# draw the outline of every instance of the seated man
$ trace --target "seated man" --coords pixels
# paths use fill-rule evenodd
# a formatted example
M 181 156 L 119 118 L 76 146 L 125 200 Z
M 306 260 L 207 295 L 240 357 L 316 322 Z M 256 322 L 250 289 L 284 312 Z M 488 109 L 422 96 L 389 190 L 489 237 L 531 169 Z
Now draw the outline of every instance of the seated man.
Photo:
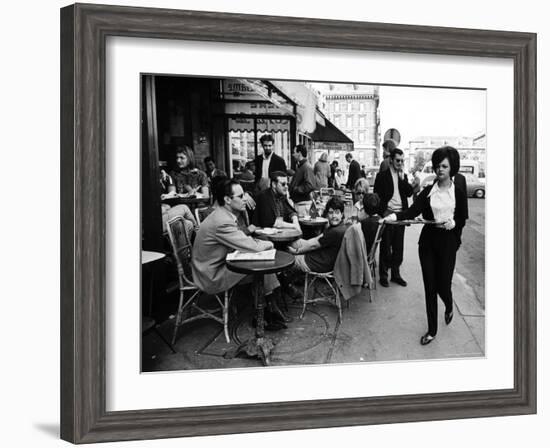
M 377 230 L 379 225 L 380 215 L 378 214 L 380 206 L 380 199 L 376 193 L 369 193 L 364 196 L 363 201 L 363 209 L 367 217 L 360 221 L 361 227 L 365 239 L 367 255 L 370 251 L 374 242 Z
M 212 157 L 208 156 L 204 158 L 204 164 L 206 169 L 206 173 L 210 183 L 214 177 L 221 176 L 226 176 L 226 173 L 224 171 L 217 168 L 214 161 Z
M 194 241 L 192 259 L 191 263 L 194 283 L 203 291 L 209 294 L 216 294 L 226 291 L 244 280 L 248 276 L 230 271 L 226 265 L 226 258 L 227 254 L 236 250 L 251 252 L 257 252 L 273 248 L 273 242 L 257 240 L 245 234 L 239 227 L 237 223 L 237 216 L 245 210 L 244 191 L 236 180 L 227 180 L 216 185 L 215 198 L 218 206 L 206 218 L 201 224 Z M 273 291 L 280 285 L 275 274 L 264 275 L 264 289 L 269 310 L 269 305 L 272 301 Z M 286 328 L 282 325 L 272 321 L 276 318 L 266 311 L 265 317 L 267 325 L 265 329 L 275 329 Z
M 286 173 L 280 171 L 276 171 L 270 174 L 270 187 L 259 194 L 256 199 L 256 208 L 251 222 L 256 226 L 261 227 L 292 228 L 300 230 L 297 213 L 293 206 L 289 202 L 287 197 L 288 191 L 288 179 Z
M 289 253 L 296 254 L 295 267 L 299 270 L 305 272 L 309 271 L 314 272 L 324 273 L 332 271 L 347 227 L 344 223 L 344 203 L 339 197 L 332 197 L 327 203 L 325 207 L 324 215 L 328 220 L 328 226 L 322 234 L 307 240 L 300 239 L 292 243 L 288 248 Z

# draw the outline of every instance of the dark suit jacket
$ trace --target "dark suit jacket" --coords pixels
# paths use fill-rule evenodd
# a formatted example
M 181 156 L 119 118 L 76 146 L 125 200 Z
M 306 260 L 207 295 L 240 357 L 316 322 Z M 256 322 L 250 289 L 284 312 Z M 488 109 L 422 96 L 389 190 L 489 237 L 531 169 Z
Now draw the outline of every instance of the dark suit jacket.
M 283 158 L 272 152 L 270 163 L 268 170 L 269 175 L 270 174 L 275 171 L 279 171 L 286 172 L 287 169 L 286 164 Z M 256 169 L 255 178 L 256 182 L 258 182 L 262 176 L 263 166 L 263 162 L 264 160 L 263 155 L 258 155 L 255 160 L 255 165 Z
M 350 163 L 348 174 L 348 179 L 346 185 L 349 189 L 353 189 L 356 181 L 361 177 L 361 169 L 359 164 L 356 160 L 352 160 Z
M 461 243 L 461 234 L 467 218 L 468 208 L 467 196 L 466 191 L 462 189 L 458 182 L 454 182 L 455 194 L 455 208 L 454 215 L 455 227 L 451 231 L 455 234 L 457 241 L 457 248 Z M 416 200 L 408 210 L 396 214 L 398 220 L 409 219 L 413 219 L 421 213 L 423 218 L 427 220 L 434 220 L 434 215 L 431 208 L 429 194 L 433 186 L 433 184 L 424 189 L 418 196 Z M 419 244 L 422 244 L 428 236 L 431 225 L 424 225 L 419 240 Z
M 391 168 L 378 173 L 375 180 L 374 189 L 374 193 L 378 194 L 381 200 L 380 209 L 380 213 L 382 216 L 388 207 L 388 204 L 393 196 L 394 192 L 394 186 L 391 172 Z M 408 209 L 408 202 L 407 198 L 413 194 L 413 187 L 409 184 L 406 173 L 403 179 L 404 180 L 398 179 L 398 187 L 400 196 L 402 203 L 402 209 L 403 211 Z
M 465 192 L 467 196 L 467 188 L 466 179 L 462 174 L 458 173 L 454 176 L 453 180 L 456 185 L 464 192 Z M 469 217 L 468 208 L 468 204 L 466 201 L 466 211 L 465 218 L 468 219 Z
M 275 196 L 271 188 L 268 188 L 260 193 L 256 198 L 256 206 L 252 220 L 252 222 L 255 226 L 264 227 L 273 227 L 274 224 L 277 217 L 277 208 Z M 286 198 L 281 199 L 282 205 L 280 212 L 283 219 L 288 222 L 292 222 L 292 216 L 297 214 L 295 209 L 290 204 Z

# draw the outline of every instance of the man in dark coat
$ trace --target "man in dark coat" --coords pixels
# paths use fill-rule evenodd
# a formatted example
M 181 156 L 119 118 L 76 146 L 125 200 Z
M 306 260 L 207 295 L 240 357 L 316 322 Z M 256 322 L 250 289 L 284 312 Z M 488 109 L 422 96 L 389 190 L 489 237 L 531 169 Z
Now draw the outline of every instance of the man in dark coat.
M 374 186 L 374 191 L 380 197 L 381 203 L 380 209 L 382 216 L 386 216 L 392 213 L 404 211 L 408 209 L 408 198 L 413 194 L 413 189 L 403 171 L 404 159 L 403 150 L 396 148 L 390 153 L 390 169 L 378 173 Z M 385 287 L 389 286 L 388 279 L 388 269 L 391 269 L 391 281 L 402 286 L 407 286 L 407 282 L 401 277 L 400 269 L 403 259 L 404 233 L 405 227 L 401 225 L 388 225 L 385 230 L 380 246 L 379 270 L 380 278 L 380 284 Z
M 273 152 L 274 140 L 272 135 L 266 134 L 259 139 L 263 149 L 263 154 L 256 157 L 255 162 L 255 178 L 256 182 L 262 190 L 269 187 L 269 176 L 272 172 L 277 171 L 286 172 L 287 168 L 284 159 Z
M 355 183 L 361 176 L 361 168 L 358 162 L 354 160 L 351 153 L 347 153 L 345 157 L 347 162 L 349 163 L 348 178 L 346 185 L 348 189 L 353 190 Z
M 274 171 L 271 175 L 271 179 L 270 188 L 263 191 L 256 197 L 256 206 L 252 220 L 253 225 L 260 227 L 293 228 L 300 230 L 297 213 L 293 206 L 289 203 L 287 196 L 288 190 L 288 178 L 285 172 Z
M 296 171 L 292 179 L 290 186 L 290 196 L 300 214 L 301 207 L 309 209 L 311 202 L 311 192 L 315 190 L 316 182 L 314 173 L 312 167 L 307 160 L 307 148 L 303 145 L 297 145 L 294 150 L 293 155 L 296 161 Z

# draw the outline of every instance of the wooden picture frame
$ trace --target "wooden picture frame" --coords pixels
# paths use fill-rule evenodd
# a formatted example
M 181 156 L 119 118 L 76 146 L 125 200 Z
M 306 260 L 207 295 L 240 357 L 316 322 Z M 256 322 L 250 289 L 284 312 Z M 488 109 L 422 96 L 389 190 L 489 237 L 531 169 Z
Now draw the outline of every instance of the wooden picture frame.
M 536 413 L 536 34 L 526 33 L 447 28 L 189 11 L 77 4 L 61 9 L 61 438 L 74 443 L 81 443 L 358 425 L 525 414 Z M 328 48 L 508 58 L 514 62 L 514 258 L 514 387 L 510 389 L 428 394 L 180 408 L 106 412 L 105 359 L 106 234 L 105 75 L 105 48 L 107 36 L 120 36 Z

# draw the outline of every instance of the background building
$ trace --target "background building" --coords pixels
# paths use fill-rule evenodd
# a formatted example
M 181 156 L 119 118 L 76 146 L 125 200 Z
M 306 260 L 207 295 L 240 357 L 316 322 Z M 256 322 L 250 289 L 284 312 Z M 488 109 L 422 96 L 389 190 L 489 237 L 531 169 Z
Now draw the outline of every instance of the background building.
M 431 155 L 434 150 L 442 146 L 448 145 L 452 146 L 458 150 L 460 155 L 461 159 L 465 159 L 477 161 L 479 165 L 480 177 L 484 177 L 486 169 L 486 136 L 485 132 L 481 132 L 475 135 L 467 137 L 447 136 L 425 136 L 417 137 L 409 141 L 408 149 L 405 150 L 406 168 L 413 172 L 421 169 L 425 162 L 431 159 Z
M 353 141 L 354 149 L 354 157 L 361 165 L 370 166 L 375 166 L 379 164 L 378 149 L 380 145 L 380 133 L 379 128 L 380 120 L 378 107 L 379 103 L 379 86 L 356 84 L 336 84 L 330 83 L 322 86 L 316 83 L 316 87 L 320 89 L 320 108 L 332 123 Z M 336 159 L 342 167 L 345 162 L 345 151 L 330 151 L 329 156 L 329 161 Z M 316 160 L 320 153 L 315 155 Z

